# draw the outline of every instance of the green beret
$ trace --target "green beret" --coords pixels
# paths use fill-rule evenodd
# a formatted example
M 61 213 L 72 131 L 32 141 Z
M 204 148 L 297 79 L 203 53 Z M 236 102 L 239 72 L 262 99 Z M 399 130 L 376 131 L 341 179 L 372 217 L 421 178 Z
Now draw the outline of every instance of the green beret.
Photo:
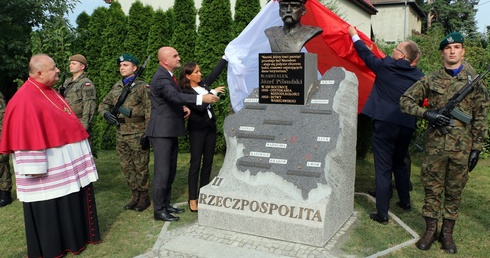
M 119 66 L 121 62 L 127 61 L 131 62 L 135 65 L 137 66 L 138 64 L 138 59 L 135 57 L 129 54 L 124 54 L 120 55 L 117 59 L 117 63 Z
M 449 34 L 440 42 L 439 49 L 439 50 L 443 50 L 447 45 L 454 43 L 459 43 L 463 44 L 464 42 L 464 38 L 462 34 L 458 32 L 453 32 Z

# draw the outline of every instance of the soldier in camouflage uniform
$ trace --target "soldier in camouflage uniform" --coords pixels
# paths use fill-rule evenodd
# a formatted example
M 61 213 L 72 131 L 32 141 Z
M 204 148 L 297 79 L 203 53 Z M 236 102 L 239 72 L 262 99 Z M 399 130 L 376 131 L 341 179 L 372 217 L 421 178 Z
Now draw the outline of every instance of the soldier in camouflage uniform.
M 87 60 L 83 55 L 77 54 L 69 58 L 70 63 L 69 70 L 73 77 L 66 80 L 63 85 L 64 89 L 63 95 L 87 131 L 89 130 L 90 123 L 96 111 L 96 93 L 94 85 L 91 80 L 87 78 L 84 72 L 87 67 Z
M 123 79 L 115 84 L 99 105 L 99 112 L 108 122 L 117 126 L 116 141 L 116 149 L 119 155 L 123 174 L 125 175 L 129 187 L 132 191 L 132 197 L 129 203 L 124 208 L 130 210 L 143 211 L 149 207 L 151 203 L 148 195 L 149 185 L 149 172 L 148 168 L 149 158 L 149 148 L 142 148 L 141 140 L 144 135 L 149 120 L 151 107 L 149 95 L 149 85 L 142 81 L 136 80 L 134 85 L 119 111 L 118 118 L 110 113 L 116 104 L 125 84 L 133 79 L 139 61 L 134 57 L 128 54 L 124 54 L 118 57 L 117 62 Z
M 468 125 L 461 121 L 437 113 L 449 100 L 458 91 L 472 78 L 476 77 L 474 69 L 464 60 L 464 38 L 459 32 L 453 32 L 445 37 L 441 42 L 439 48 L 444 59 L 444 67 L 421 79 L 403 94 L 400 100 L 401 110 L 406 113 L 427 119 L 430 124 L 435 125 L 438 129 L 433 131 L 429 134 L 425 148 L 426 154 L 423 159 L 421 177 L 425 192 L 424 205 L 422 209 L 422 215 L 426 221 L 426 231 L 416 245 L 419 249 L 428 250 L 437 237 L 438 218 L 442 216 L 443 222 L 439 240 L 444 250 L 449 253 L 456 253 L 457 249 L 453 239 L 452 234 L 461 201 L 461 193 L 468 179 L 468 174 L 476 165 L 487 131 L 486 120 L 489 102 L 487 89 L 481 81 L 476 86 L 474 90 L 456 107 L 472 119 Z M 427 110 L 419 105 L 427 98 L 429 106 Z M 440 129 L 445 128 L 448 133 L 444 135 Z
M 0 154 L 0 207 L 6 206 L 12 203 L 11 191 L 12 187 L 12 177 L 9 164 L 9 154 Z M 1 128 L 3 124 L 3 121 L 6 104 L 4 96 L 0 91 L 0 137 L 1 135 Z

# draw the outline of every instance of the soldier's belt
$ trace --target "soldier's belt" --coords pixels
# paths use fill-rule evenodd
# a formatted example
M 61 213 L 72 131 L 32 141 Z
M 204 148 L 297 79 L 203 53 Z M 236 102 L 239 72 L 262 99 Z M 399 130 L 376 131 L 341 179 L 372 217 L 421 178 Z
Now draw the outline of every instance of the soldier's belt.
M 121 123 L 136 123 L 145 122 L 145 117 L 141 116 L 137 116 L 139 117 L 122 117 L 118 118 L 118 122 Z
M 466 124 L 456 119 L 451 119 L 450 124 L 450 126 L 457 127 L 464 127 L 465 125 Z

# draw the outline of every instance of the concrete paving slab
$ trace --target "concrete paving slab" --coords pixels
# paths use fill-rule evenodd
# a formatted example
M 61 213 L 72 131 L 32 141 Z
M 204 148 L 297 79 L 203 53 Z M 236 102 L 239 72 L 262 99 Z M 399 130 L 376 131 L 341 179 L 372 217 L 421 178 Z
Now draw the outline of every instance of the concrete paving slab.
M 197 222 L 190 225 L 173 230 L 168 230 L 169 222 L 164 223 L 163 227 L 160 234 L 151 251 L 147 253 L 140 255 L 134 258 L 161 258 L 165 257 L 180 258 L 228 258 L 257 257 L 272 258 L 287 257 L 310 258 L 333 258 L 337 257 L 348 258 L 353 258 L 358 256 L 346 254 L 341 250 L 342 244 L 346 241 L 354 223 L 357 218 L 357 211 L 353 214 L 337 233 L 322 247 L 308 245 L 230 231 L 199 225 Z M 394 214 L 389 211 L 389 216 L 412 236 L 412 239 L 376 253 L 369 256 L 369 258 L 375 258 L 383 256 L 415 243 L 419 239 L 419 235 Z M 356 195 L 361 195 L 375 202 L 375 199 L 367 194 L 361 193 L 356 193 Z

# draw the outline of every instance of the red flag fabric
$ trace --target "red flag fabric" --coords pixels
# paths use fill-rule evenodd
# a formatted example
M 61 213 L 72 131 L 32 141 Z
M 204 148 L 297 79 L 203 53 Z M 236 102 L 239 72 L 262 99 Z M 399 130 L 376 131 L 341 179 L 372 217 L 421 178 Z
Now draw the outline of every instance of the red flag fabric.
M 359 84 L 359 92 L 358 113 L 360 113 L 370 93 L 375 77 L 374 73 L 368 68 L 367 68 L 362 60 L 358 55 L 355 49 L 351 38 L 346 29 L 351 26 L 317 0 L 308 0 L 305 6 L 307 10 L 301 21 L 305 25 L 321 27 L 323 31 L 321 35 L 314 38 L 308 42 L 305 47 L 309 53 L 318 53 L 318 68 L 320 73 L 323 74 L 332 67 L 336 66 L 343 67 L 347 70 L 355 73 L 358 78 Z M 376 45 L 362 32 L 358 31 L 359 36 L 373 52 L 379 58 L 385 57 L 384 53 L 378 49 Z
M 349 24 L 316 0 L 309 0 L 306 4 L 306 12 L 301 21 L 305 25 L 321 27 L 323 31 L 321 35 L 315 37 L 306 44 L 305 51 L 318 54 L 318 64 L 319 72 L 322 76 L 331 67 L 342 67 L 356 74 L 359 82 L 359 91 L 358 112 L 361 111 L 370 93 L 374 81 L 375 75 L 367 68 L 354 49 L 352 40 L 347 31 Z M 238 37 L 228 44 L 225 53 L 228 60 L 228 84 L 230 95 L 230 100 L 233 108 L 237 113 L 243 106 L 243 100 L 259 85 L 258 78 L 258 53 L 271 53 L 270 45 L 268 39 L 263 31 L 271 26 L 282 26 L 283 22 L 279 15 L 279 2 L 275 0 L 269 2 L 249 24 Z M 376 56 L 381 57 L 385 56 L 366 35 L 358 31 L 359 36 L 373 51 Z

